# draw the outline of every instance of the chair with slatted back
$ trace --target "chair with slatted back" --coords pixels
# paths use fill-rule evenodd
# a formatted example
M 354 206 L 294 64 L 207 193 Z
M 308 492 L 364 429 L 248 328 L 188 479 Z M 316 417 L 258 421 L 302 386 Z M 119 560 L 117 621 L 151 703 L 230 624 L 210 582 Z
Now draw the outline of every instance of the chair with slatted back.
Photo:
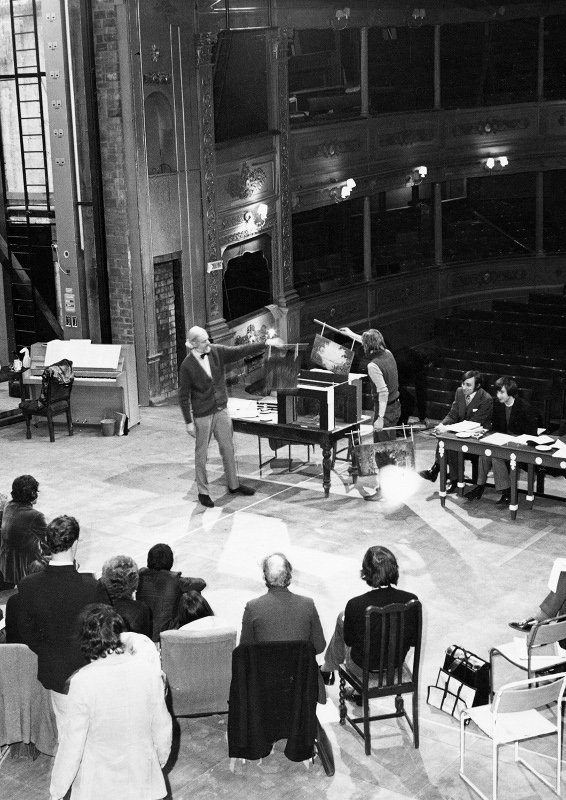
M 348 721 L 364 740 L 366 756 L 371 754 L 371 740 L 370 723 L 375 720 L 402 717 L 406 719 L 412 731 L 415 749 L 419 747 L 418 706 L 418 688 L 422 627 L 422 607 L 420 601 L 412 600 L 406 604 L 393 604 L 383 607 L 371 606 L 366 609 L 363 666 L 362 676 L 358 678 L 346 664 L 339 668 L 340 685 L 339 702 L 341 725 Z M 362 698 L 363 716 L 354 718 L 348 715 L 345 700 L 345 685 L 347 681 Z M 395 696 L 395 711 L 383 714 L 370 715 L 369 700 Z M 412 693 L 412 720 L 407 716 L 402 695 Z M 416 631 L 415 641 L 409 642 L 406 632 L 409 628 Z M 410 644 L 413 646 L 411 665 L 405 663 Z M 415 615 L 411 625 L 408 620 L 408 615 Z M 362 729 L 358 723 L 363 723 Z
M 72 372 L 72 362 L 66 359 L 62 360 L 45 368 L 42 377 L 42 388 L 38 400 L 23 400 L 19 405 L 26 422 L 26 438 L 31 440 L 31 426 L 32 418 L 39 416 L 46 418 L 51 442 L 55 442 L 53 418 L 62 414 L 66 415 L 69 436 L 73 436 L 73 429 L 71 409 L 71 395 L 74 378 Z

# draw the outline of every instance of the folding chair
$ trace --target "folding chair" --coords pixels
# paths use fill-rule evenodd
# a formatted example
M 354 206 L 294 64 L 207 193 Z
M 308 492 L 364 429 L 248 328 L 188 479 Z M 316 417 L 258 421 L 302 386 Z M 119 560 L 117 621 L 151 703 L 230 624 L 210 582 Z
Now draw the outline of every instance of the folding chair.
M 506 644 L 491 648 L 490 652 L 491 676 L 492 684 L 491 693 L 493 697 L 493 680 L 494 668 L 493 659 L 495 655 L 499 655 L 518 668 L 527 671 L 528 677 L 531 678 L 546 671 L 555 669 L 559 665 L 566 664 L 566 653 L 559 645 L 560 641 L 566 639 L 566 615 L 562 615 L 539 622 L 532 627 L 526 638 L 526 657 L 524 657 L 514 641 Z
M 492 741 L 493 772 L 492 779 L 492 800 L 497 800 L 498 768 L 499 745 L 515 743 L 515 762 L 520 763 L 560 796 L 560 788 L 563 702 L 566 685 L 566 672 L 561 674 L 524 680 L 508 684 L 500 688 L 492 704 L 474 707 L 463 710 L 460 719 L 460 777 L 484 800 L 491 800 L 470 779 L 464 772 L 465 762 L 465 740 L 468 720 L 472 720 Z M 519 741 L 556 733 L 557 743 L 556 786 L 543 776 L 519 755 Z M 556 717 L 554 722 L 548 718 L 548 710 L 544 715 L 536 709 L 556 704 Z

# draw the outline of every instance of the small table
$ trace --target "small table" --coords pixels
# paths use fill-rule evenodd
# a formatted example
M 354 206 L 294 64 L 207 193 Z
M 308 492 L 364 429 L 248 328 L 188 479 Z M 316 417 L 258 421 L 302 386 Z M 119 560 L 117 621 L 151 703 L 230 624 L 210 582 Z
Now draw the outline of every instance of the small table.
M 456 452 L 458 456 L 458 495 L 463 497 L 464 483 L 464 457 L 469 454 L 497 458 L 507 461 L 510 465 L 510 516 L 512 520 L 516 519 L 518 504 L 517 480 L 519 463 L 526 463 L 528 468 L 527 507 L 532 509 L 535 493 L 534 489 L 535 473 L 535 466 L 543 466 L 557 469 L 566 469 L 566 459 L 554 458 L 550 452 L 538 451 L 533 447 L 515 443 L 500 445 L 484 442 L 480 439 L 468 438 L 464 439 L 448 433 L 438 436 L 440 463 L 440 489 L 439 493 L 442 507 L 445 507 L 446 495 L 446 451 Z
M 339 440 L 359 431 L 360 426 L 365 419 L 353 423 L 349 423 L 338 426 L 331 430 L 323 430 L 303 424 L 282 424 L 247 418 L 232 417 L 234 431 L 254 435 L 260 437 L 277 439 L 309 445 L 318 445 L 322 448 L 323 460 L 323 486 L 326 498 L 328 497 L 331 483 L 330 476 L 332 465 L 332 454 L 334 446 Z M 357 479 L 357 469 L 354 463 L 352 467 L 352 477 Z

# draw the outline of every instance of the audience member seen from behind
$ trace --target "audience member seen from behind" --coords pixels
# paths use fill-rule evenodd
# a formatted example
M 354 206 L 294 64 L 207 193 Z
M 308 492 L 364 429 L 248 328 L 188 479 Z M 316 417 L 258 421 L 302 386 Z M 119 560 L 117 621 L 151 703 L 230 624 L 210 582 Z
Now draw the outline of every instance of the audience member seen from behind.
M 133 597 L 138 586 L 139 576 L 137 565 L 133 559 L 124 555 L 119 555 L 111 558 L 104 563 L 102 570 L 101 584 L 109 599 L 109 603 L 122 617 L 126 625 L 126 630 L 152 637 L 152 624 L 151 611 L 147 605 Z M 107 601 L 103 596 L 99 599 Z
M 192 590 L 182 595 L 177 616 L 173 622 L 172 629 L 185 630 L 204 630 L 223 626 L 227 624 L 215 616 L 213 611 L 207 600 L 197 591 Z
M 201 591 L 206 587 L 206 582 L 200 578 L 182 578 L 181 573 L 172 571 L 174 558 L 170 545 L 160 543 L 155 545 L 149 550 L 147 560 L 147 568 L 142 568 L 139 572 L 139 581 L 137 593 L 137 599 L 145 604 L 150 608 L 153 618 L 152 640 L 158 643 L 160 632 L 169 628 L 177 614 L 182 593 L 192 590 Z
M 126 651 L 120 640 L 125 627 L 121 616 L 112 608 L 103 604 L 92 604 L 85 609 L 80 619 L 79 640 L 81 650 L 88 664 L 73 675 L 70 681 L 67 713 L 51 777 L 51 800 L 62 800 L 72 783 L 72 800 L 107 800 L 114 797 L 123 800 L 155 800 L 166 796 L 167 790 L 162 771 L 170 752 L 172 737 L 172 721 L 165 704 L 163 683 L 159 667 Z
M 12 500 L 5 505 L 0 532 L 0 572 L 3 577 L 5 589 L 18 583 L 29 571 L 30 564 L 37 560 L 45 560 L 41 544 L 45 540 L 46 521 L 44 515 L 33 507 L 38 500 L 39 485 L 37 480 L 30 475 L 21 475 L 14 480 L 12 486 Z
M 463 373 L 461 380 L 461 385 L 456 391 L 455 397 L 449 412 L 443 420 L 435 428 L 436 434 L 443 434 L 447 432 L 449 427 L 457 422 L 470 421 L 478 423 L 487 428 L 492 417 L 493 399 L 483 388 L 483 374 L 476 370 L 470 370 Z M 447 458 L 450 482 L 447 486 L 446 493 L 453 493 L 457 491 L 458 469 L 458 458 L 456 452 L 448 451 Z M 437 445 L 435 456 L 435 461 L 431 468 L 420 472 L 420 477 L 435 483 L 440 470 L 440 463 L 439 450 Z
M 38 681 L 49 690 L 59 730 L 62 723 L 67 703 L 66 682 L 72 673 L 84 665 L 85 661 L 76 637 L 76 620 L 85 606 L 96 600 L 97 582 L 92 575 L 78 573 L 76 559 L 80 529 L 78 521 L 72 516 L 60 516 L 51 521 L 46 530 L 46 543 L 52 555 L 50 561 L 42 572 L 26 576 L 19 584 L 20 608 L 18 619 L 18 628 L 23 641 L 38 655 Z
M 384 607 L 393 604 L 405 604 L 418 599 L 416 595 L 397 588 L 399 577 L 399 567 L 394 555 L 387 547 L 373 546 L 368 549 L 363 558 L 360 576 L 371 587 L 369 591 L 348 601 L 344 612 L 338 615 L 335 630 L 325 654 L 322 670 L 325 682 L 330 682 L 332 673 L 342 664 L 354 675 L 361 678 L 363 673 L 365 625 L 365 611 L 370 606 Z M 418 630 L 418 616 L 416 612 L 408 616 L 403 645 L 404 657 L 416 642 Z M 370 670 L 379 668 L 381 639 L 372 629 L 370 661 Z
M 5 621 L 5 640 L 7 644 L 25 644 L 18 628 L 18 618 L 20 611 L 20 595 L 17 590 L 6 600 Z M 28 574 L 29 575 L 41 572 L 45 569 L 46 561 L 34 561 L 29 565 Z
M 497 401 L 494 405 L 491 423 L 491 431 L 515 436 L 525 434 L 536 436 L 538 431 L 538 420 L 537 413 L 529 403 L 518 396 L 518 387 L 515 381 L 507 376 L 502 376 L 494 383 Z M 501 492 L 501 496 L 496 504 L 510 504 L 510 481 L 508 465 L 503 459 L 480 456 L 479 461 L 477 486 L 465 494 L 467 500 L 479 500 L 483 495 L 489 471 L 493 470 L 496 491 Z

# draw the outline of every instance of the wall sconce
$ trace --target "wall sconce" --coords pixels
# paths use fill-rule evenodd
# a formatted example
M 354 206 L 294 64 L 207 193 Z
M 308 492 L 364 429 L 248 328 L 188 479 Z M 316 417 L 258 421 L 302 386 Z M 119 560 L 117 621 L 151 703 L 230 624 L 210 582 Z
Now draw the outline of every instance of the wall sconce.
M 414 8 L 412 12 L 411 17 L 408 21 L 408 26 L 412 28 L 418 28 L 422 26 L 424 19 L 426 15 L 426 10 L 423 8 Z
M 507 156 L 502 156 L 497 158 L 491 157 L 486 159 L 484 167 L 487 171 L 491 172 L 498 164 L 501 169 L 507 167 L 509 162 Z
M 411 174 L 407 176 L 406 181 L 406 186 L 411 187 L 420 185 L 427 176 L 428 170 L 426 166 L 419 166 L 413 170 Z
M 348 24 L 349 17 L 351 12 L 349 7 L 345 7 L 344 9 L 337 9 L 334 16 L 330 18 L 329 22 L 331 27 L 337 30 L 342 30 L 346 28 Z
M 268 206 L 264 203 L 262 203 L 258 205 L 257 210 L 257 214 L 262 221 L 265 222 L 268 212 Z
M 264 203 L 260 203 L 256 208 L 255 212 L 248 210 L 244 213 L 243 218 L 245 224 L 248 229 L 259 229 L 263 227 L 267 218 L 268 212 L 268 206 Z

